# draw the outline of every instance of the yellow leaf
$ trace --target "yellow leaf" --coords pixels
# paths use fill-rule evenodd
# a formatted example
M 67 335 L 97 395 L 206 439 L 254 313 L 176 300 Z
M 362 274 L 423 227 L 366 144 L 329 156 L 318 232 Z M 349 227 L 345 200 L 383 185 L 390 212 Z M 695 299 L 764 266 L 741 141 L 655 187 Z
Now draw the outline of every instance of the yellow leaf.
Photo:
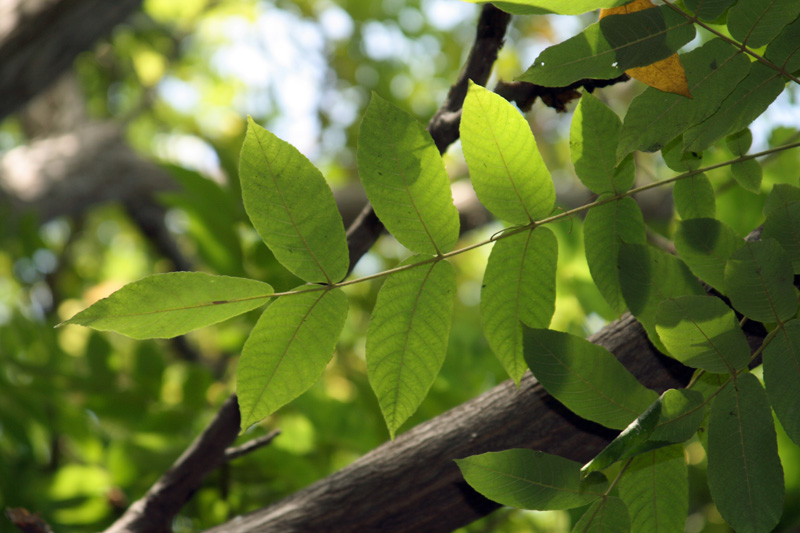
M 669 57 L 647 66 L 633 68 L 626 71 L 629 76 L 659 90 L 677 94 L 692 98 L 683 66 L 677 53 Z M 650 0 L 634 0 L 629 3 L 618 7 L 600 10 L 600 19 L 610 15 L 628 14 L 655 7 Z

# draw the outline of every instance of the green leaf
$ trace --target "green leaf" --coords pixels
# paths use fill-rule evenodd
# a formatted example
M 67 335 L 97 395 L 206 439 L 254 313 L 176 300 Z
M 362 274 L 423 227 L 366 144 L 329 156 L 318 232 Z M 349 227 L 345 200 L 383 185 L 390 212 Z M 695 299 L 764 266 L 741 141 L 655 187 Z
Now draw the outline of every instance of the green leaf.
M 643 244 L 647 242 L 643 215 L 637 203 L 630 196 L 619 200 L 591 208 L 588 213 L 584 222 L 584 243 L 587 262 L 593 279 L 604 298 L 616 313 L 621 314 L 626 308 L 621 290 L 618 266 L 619 245 L 624 242 Z
M 456 287 L 454 268 L 446 261 L 432 261 L 426 265 L 401 271 L 390 276 L 380 290 L 369 326 L 366 342 L 366 356 L 369 381 L 377 397 L 390 433 L 393 439 L 397 430 L 416 410 L 425 397 L 442 365 L 446 354 Z M 425 256 L 412 256 L 400 265 L 405 266 L 433 259 Z
M 563 87 L 584 78 L 609 79 L 619 76 L 626 70 L 634 67 L 645 66 L 670 56 L 695 36 L 694 26 L 687 19 L 664 6 L 656 9 L 647 9 L 629 14 L 608 16 L 586 28 L 583 32 L 557 45 L 548 48 L 539 55 L 532 66 L 517 79 L 551 87 Z
M 582 468 L 582 472 L 586 473 L 603 470 L 618 461 L 626 459 L 637 455 L 637 450 L 646 443 L 655 428 L 660 416 L 661 408 L 661 398 L 658 398 L 638 417 L 632 422 L 610 443 L 596 456 Z
M 703 172 L 680 180 L 676 182 L 673 191 L 673 195 L 675 207 L 681 218 L 685 220 L 697 218 L 714 218 L 716 211 L 716 205 L 714 189 L 709 179 Z
M 712 39 L 699 48 L 680 56 L 687 78 L 689 88 L 694 98 L 690 99 L 680 95 L 664 92 L 654 88 L 648 88 L 631 102 L 624 120 L 617 151 L 617 161 L 621 161 L 626 155 L 635 150 L 651 152 L 659 150 L 690 127 L 703 121 L 713 114 L 725 98 L 749 72 L 750 64 L 746 57 L 721 39 Z M 702 150 L 684 148 L 683 151 L 703 152 Z
M 688 389 L 670 389 L 661 394 L 661 413 L 656 427 L 650 437 L 651 441 L 678 443 L 686 441 L 697 432 L 704 418 L 704 409 L 702 408 L 703 396 L 700 392 Z
M 748 127 L 744 129 L 726 137 L 726 144 L 731 152 L 734 156 L 741 156 L 745 155 L 752 145 L 752 133 Z
M 796 187 L 775 185 L 765 204 L 766 219 L 764 223 L 762 238 L 775 238 L 787 253 L 792 263 L 793 272 L 796 274 L 800 273 L 800 201 L 792 201 L 792 192 L 796 196 L 800 191 Z M 767 206 L 770 207 L 767 213 Z
M 280 139 L 248 118 L 248 130 L 241 150 L 239 172 L 245 209 L 256 230 L 280 263 L 297 276 L 309 282 L 337 282 L 344 278 L 348 271 L 349 258 L 343 223 L 330 189 L 318 169 L 292 145 Z
M 736 181 L 745 189 L 756 194 L 761 193 L 762 170 L 761 165 L 754 159 L 748 159 L 740 162 L 733 163 L 730 167 L 731 172 Z
M 633 158 L 627 158 L 616 168 L 616 151 L 622 122 L 614 112 L 589 92 L 584 92 L 574 113 L 570 133 L 570 151 L 576 173 L 585 186 L 596 194 L 611 193 L 618 194 L 626 191 L 632 186 L 635 176 L 635 168 Z
M 551 213 L 555 200 L 555 189 L 549 173 L 539 153 L 535 140 L 528 123 L 515 107 L 502 97 L 470 81 L 468 93 L 464 102 L 460 130 L 463 152 L 470 171 L 470 176 L 476 193 L 481 202 L 497 217 L 518 225 L 523 225 L 545 217 Z
M 793 283 L 793 273 L 791 263 L 786 253 L 775 239 L 765 239 L 757 242 L 746 242 L 744 246 L 733 253 L 725 268 L 725 285 L 732 304 L 736 309 L 751 319 L 762 322 L 785 321 L 792 317 L 797 309 L 797 300 Z
M 512 449 L 499 452 L 491 452 L 455 460 L 467 483 L 484 496 L 501 504 L 524 509 L 541 510 L 563 510 L 584 506 L 603 496 L 608 487 L 607 479 L 602 474 L 596 473 L 581 482 L 580 464 L 562 457 L 528 449 Z
M 798 385 L 800 381 L 800 322 L 795 319 L 785 324 L 764 350 L 763 367 L 765 384 L 770 403 L 788 436 L 796 443 L 800 445 L 800 397 Z
M 800 13 L 800 3 L 792 0 L 775 0 L 771 1 L 757 0 L 740 0 L 728 11 L 727 25 L 731 35 L 738 41 L 752 49 L 758 48 L 767 44 L 779 34 L 786 24 L 794 20 Z
M 171 338 L 208 325 L 214 324 L 264 305 L 273 293 L 272 287 L 260 281 L 194 272 L 175 272 L 151 275 L 123 287 L 106 298 L 100 300 L 60 325 L 80 325 L 103 331 L 114 331 L 135 339 L 158 338 Z
M 607 350 L 584 339 L 565 333 L 548 330 L 523 327 L 523 342 L 525 358 L 534 375 L 549 393 L 577 415 L 614 429 L 624 429 L 658 398 L 656 393 L 640 384 L 632 374 Z
M 689 502 L 688 471 L 684 455 L 684 445 L 677 444 L 640 455 L 633 460 L 623 474 L 618 485 L 620 497 L 629 510 L 631 522 L 631 531 L 654 532 L 683 532 L 686 524 Z
M 453 203 L 449 180 L 440 154 L 426 129 L 410 115 L 374 93 L 365 114 L 359 134 L 357 159 L 360 177 L 375 212 L 392 235 L 402 244 L 414 252 L 437 255 L 452 250 L 457 242 L 459 231 L 458 212 Z
M 237 371 L 237 393 L 241 416 L 242 430 L 270 415 L 306 391 L 319 379 L 332 356 L 346 319 L 348 311 L 347 297 L 341 289 L 335 288 L 329 290 L 306 292 L 280 298 L 266 309 L 251 332 L 243 348 Z M 301 290 L 308 286 L 301 286 L 294 290 Z
M 700 368 L 715 373 L 730 373 L 746 367 L 750 359 L 750 347 L 733 310 L 717 297 L 711 296 L 682 296 L 662 301 L 657 308 L 656 319 L 656 329 L 662 342 L 674 358 L 686 365 L 695 368 Z
M 593 502 L 589 508 L 581 517 L 572 529 L 572 533 L 629 533 L 631 526 L 629 512 L 624 502 L 619 498 L 612 496 L 606 496 Z
M 698 18 L 705 21 L 713 21 L 722 15 L 736 0 L 685 0 L 685 4 L 688 9 L 697 15 Z
M 655 329 L 655 322 L 658 305 L 664 300 L 689 294 L 704 295 L 705 291 L 683 262 L 679 259 L 647 245 L 625 243 L 621 247 L 619 257 L 620 278 L 622 293 L 630 311 L 644 327 L 651 341 L 660 350 L 666 353 L 666 348 L 662 344 Z
M 491 348 L 510 376 L 518 386 L 523 373 L 527 370 L 522 347 L 522 323 L 532 327 L 546 328 L 549 324 L 555 309 L 558 244 L 555 235 L 547 227 L 541 227 L 504 238 L 495 243 L 486 266 L 481 297 L 481 314 L 484 332 Z
M 744 240 L 740 237 L 727 225 L 713 218 L 696 218 L 681 222 L 674 236 L 674 242 L 679 255 L 686 263 L 694 274 L 721 293 L 725 294 L 725 267 L 730 256 L 738 249 L 744 246 Z
M 684 149 L 697 152 L 703 151 L 718 139 L 746 127 L 756 118 L 763 113 L 784 89 L 785 82 L 778 72 L 758 62 L 752 62 L 749 73 L 723 101 L 720 105 L 715 106 L 716 112 L 703 122 L 695 125 L 684 132 Z
M 682 148 L 682 136 L 678 136 L 661 149 L 662 156 L 667 166 L 671 169 L 677 172 L 686 172 L 699 168 L 703 157 L 703 153 L 688 152 L 684 152 Z
M 743 374 L 721 391 L 712 403 L 708 431 L 708 481 L 712 497 L 721 515 L 737 532 L 769 532 L 778 524 L 782 511 L 784 496 L 784 477 L 778 453 L 775 428 L 766 394 L 757 379 L 750 374 Z
M 538 14 L 548 14 L 577 15 L 603 8 L 615 7 L 630 2 L 630 0 L 573 0 L 569 2 L 565 2 L 562 0 L 508 0 L 499 2 L 491 2 L 497 7 L 509 13 L 521 15 Z M 486 0 L 464 0 L 471 3 L 486 3 Z
M 790 73 L 800 69 L 800 18 L 796 18 L 792 23 L 785 27 L 781 33 L 768 45 L 765 52 L 765 58 Z

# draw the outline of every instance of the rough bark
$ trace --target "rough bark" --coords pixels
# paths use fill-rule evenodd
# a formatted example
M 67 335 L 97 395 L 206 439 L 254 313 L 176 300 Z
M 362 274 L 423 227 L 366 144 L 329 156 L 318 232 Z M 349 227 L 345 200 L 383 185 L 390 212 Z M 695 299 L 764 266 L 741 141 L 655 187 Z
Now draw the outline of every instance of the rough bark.
M 3 97 L 0 101 L 0 120 L 21 107 L 34 96 L 46 88 L 71 66 L 74 59 L 81 52 L 88 49 L 99 38 L 109 33 L 114 26 L 121 22 L 141 4 L 141 0 L 1 0 L 0 5 L 0 91 Z

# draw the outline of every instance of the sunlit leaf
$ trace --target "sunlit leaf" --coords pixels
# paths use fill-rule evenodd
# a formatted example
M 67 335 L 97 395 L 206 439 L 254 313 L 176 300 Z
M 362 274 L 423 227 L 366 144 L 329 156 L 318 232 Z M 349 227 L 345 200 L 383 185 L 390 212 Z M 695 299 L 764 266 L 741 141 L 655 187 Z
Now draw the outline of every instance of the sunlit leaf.
M 241 418 L 241 428 L 245 429 L 269 415 L 307 390 L 319 379 L 332 356 L 346 319 L 348 310 L 347 297 L 341 289 L 308 292 L 282 297 L 270 305 L 263 313 L 243 347 L 237 370 L 237 392 Z M 303 285 L 294 290 L 303 290 Z
M 545 166 L 528 123 L 515 107 L 502 97 L 471 82 L 464 102 L 460 130 L 463 152 L 468 165 L 473 186 L 480 201 L 497 217 L 518 225 L 523 225 L 545 217 L 551 213 L 555 200 L 555 189 L 549 173 Z
M 704 295 L 705 291 L 683 262 L 677 258 L 650 246 L 624 243 L 621 247 L 619 257 L 620 278 L 622 293 L 630 311 L 644 327 L 651 341 L 659 350 L 666 351 L 658 336 L 655 327 L 656 314 L 659 304 L 665 300 L 689 294 Z
M 688 471 L 684 455 L 684 447 L 681 443 L 670 446 L 658 449 L 638 456 L 628 465 L 619 482 L 619 496 L 628 508 L 631 522 L 631 531 L 666 532 L 670 531 L 683 532 L 688 514 L 689 500 Z
M 527 368 L 523 355 L 521 322 L 531 327 L 546 328 L 549 324 L 555 309 L 556 274 L 558 247 L 555 235 L 545 226 L 503 238 L 494 245 L 486 267 L 481 295 L 481 315 L 485 335 L 493 351 L 517 385 Z
M 270 285 L 256 280 L 212 275 L 196 272 L 175 272 L 148 276 L 127 285 L 61 324 L 65 325 L 76 324 L 103 331 L 114 331 L 136 339 L 155 338 L 171 338 L 208 325 L 214 324 L 264 305 L 269 299 L 273 291 Z
M 713 218 L 696 218 L 681 222 L 674 236 L 674 243 L 679 254 L 695 275 L 722 293 L 726 293 L 725 286 L 725 267 L 730 256 L 738 249 L 744 246 L 744 240 L 740 237 L 727 225 Z
M 797 309 L 797 300 L 794 287 L 792 266 L 787 254 L 775 239 L 765 239 L 757 242 L 749 242 L 732 254 L 725 268 L 725 287 L 734 307 L 749 318 L 763 322 L 785 321 L 793 316 Z
M 331 191 L 320 171 L 294 147 L 258 125 L 249 117 L 247 134 L 241 150 L 239 173 L 245 209 L 254 226 L 277 260 L 295 275 L 309 282 L 337 282 L 344 278 L 348 270 L 349 258 L 343 223 Z
M 728 12 L 727 25 L 732 37 L 752 49 L 758 48 L 765 45 L 774 39 L 788 23 L 794 20 L 800 13 L 800 3 L 793 1 L 738 0 Z
M 620 286 L 618 263 L 619 248 L 623 242 L 643 244 L 646 242 L 644 219 L 640 208 L 632 198 L 628 197 L 591 208 L 588 213 L 584 222 L 584 243 L 587 262 L 592 278 L 603 296 L 614 311 L 620 314 L 626 309 Z
M 796 443 L 800 445 L 800 389 L 798 385 L 800 381 L 800 321 L 793 320 L 785 324 L 764 350 L 763 367 L 765 384 L 770 403 L 788 436 Z
M 607 350 L 584 339 L 563 332 L 523 327 L 523 340 L 525 359 L 537 379 L 550 394 L 579 416 L 614 429 L 624 429 L 659 397 L 656 393 L 640 384 L 632 374 Z
M 659 304 L 656 315 L 656 329 L 662 342 L 672 356 L 686 365 L 695 368 L 700 368 L 716 373 L 730 373 L 746 367 L 750 359 L 750 348 L 733 310 L 718 298 L 711 296 L 695 296 L 691 295 L 667 299 Z
M 570 152 L 576 173 L 585 186 L 596 194 L 609 193 L 619 194 L 626 191 L 633 185 L 635 170 L 633 157 L 624 159 L 617 168 L 616 161 L 616 149 L 622 122 L 614 112 L 589 92 L 585 92 L 582 96 L 580 102 L 573 115 L 570 133 Z
M 614 496 L 606 496 L 601 499 L 594 501 L 592 504 L 575 524 L 572 530 L 573 533 L 625 533 L 629 532 L 631 526 L 629 512 L 625 504 L 621 499 Z
M 686 18 L 663 6 L 656 9 L 649 9 L 630 14 L 609 16 L 588 27 L 581 33 L 557 45 L 550 47 L 540 54 L 530 68 L 517 79 L 551 87 L 565 86 L 584 78 L 610 79 L 620 75 L 627 69 L 648 65 L 671 55 L 695 36 L 694 27 Z
M 782 513 L 784 494 L 784 475 L 778 454 L 776 435 L 772 416 L 766 394 L 757 379 L 750 374 L 743 374 L 723 389 L 712 402 L 708 428 L 708 481 L 712 496 L 721 515 L 736 531 L 749 532 L 769 532 L 776 526 Z
M 703 154 L 692 152 L 684 152 L 682 145 L 682 137 L 678 136 L 661 149 L 661 153 L 665 163 L 670 169 L 679 172 L 684 172 L 694 170 L 699 168 L 702 162 Z
M 453 203 L 449 180 L 439 152 L 425 128 L 409 114 L 374 94 L 362 121 L 358 144 L 358 165 L 361 181 L 375 212 L 392 235 L 402 244 L 413 251 L 428 254 L 446 253 L 454 248 L 459 234 L 458 212 Z
M 651 152 L 659 150 L 692 125 L 700 123 L 713 114 L 725 98 L 747 74 L 750 64 L 746 57 L 721 39 L 712 39 L 700 47 L 681 56 L 693 99 L 649 88 L 631 102 L 623 123 L 616 157 L 619 162 L 628 154 L 635 150 Z M 694 148 L 685 151 L 702 152 Z
M 744 189 L 757 194 L 761 192 L 762 170 L 761 165 L 754 159 L 748 159 L 743 161 L 737 162 L 730 165 L 731 172 L 735 179 Z
M 623 4 L 631 0 L 573 0 L 569 2 L 565 2 L 562 0 L 507 0 L 499 2 L 492 2 L 496 7 L 513 14 L 546 14 L 577 15 L 598 9 L 610 7 Z M 473 3 L 486 3 L 486 0 L 464 0 Z
M 711 116 L 703 122 L 695 125 L 684 132 L 684 149 L 697 152 L 704 150 L 711 145 L 714 141 L 731 133 L 739 131 L 746 127 L 756 118 L 763 113 L 784 89 L 785 82 L 781 75 L 774 70 L 758 62 L 752 62 L 749 73 L 722 102 Z
M 800 195 L 800 189 L 787 185 L 776 185 L 765 204 L 766 219 L 764 223 L 762 238 L 773 238 L 778 241 L 787 253 L 792 263 L 793 271 L 796 274 L 800 273 L 800 202 L 793 197 Z
M 454 268 L 446 261 L 433 261 L 428 264 L 399 272 L 390 276 L 380 290 L 370 322 L 366 343 L 367 370 L 370 384 L 376 395 L 392 438 L 398 429 L 416 410 L 425 397 L 442 365 L 446 354 L 456 287 Z M 423 256 L 412 256 L 400 265 L 408 265 L 431 259 Z
M 676 210 L 683 220 L 697 218 L 714 218 L 716 211 L 716 201 L 713 187 L 709 179 L 704 173 L 700 173 L 687 177 L 676 182 L 673 191 L 673 197 Z
M 608 484 L 605 476 L 597 472 L 581 481 L 580 464 L 562 457 L 528 449 L 512 449 L 499 452 L 491 452 L 455 460 L 468 484 L 488 498 L 501 504 L 524 509 L 543 510 L 563 510 L 584 506 L 603 496 Z

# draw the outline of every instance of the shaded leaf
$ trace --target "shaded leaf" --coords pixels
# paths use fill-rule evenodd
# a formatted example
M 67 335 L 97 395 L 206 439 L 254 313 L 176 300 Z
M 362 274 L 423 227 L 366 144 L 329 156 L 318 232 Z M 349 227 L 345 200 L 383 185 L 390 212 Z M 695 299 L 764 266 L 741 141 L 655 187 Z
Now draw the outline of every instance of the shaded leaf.
M 725 267 L 730 256 L 738 249 L 744 246 L 744 240 L 735 233 L 729 226 L 713 218 L 696 218 L 681 222 L 674 236 L 674 243 L 679 254 L 695 275 L 713 287 L 721 293 L 725 294 Z
M 783 90 L 785 83 L 780 74 L 765 65 L 758 62 L 753 62 L 747 75 L 716 109 L 716 112 L 703 122 L 695 125 L 684 132 L 684 149 L 697 152 L 704 150 L 719 138 L 747 127 L 756 118 L 764 112 Z
M 682 296 L 662 301 L 658 307 L 656 315 L 656 329 L 662 342 L 672 356 L 686 365 L 695 368 L 700 368 L 715 373 L 730 373 L 746 367 L 750 359 L 750 348 L 733 310 L 718 298 L 711 296 Z
M 545 166 L 528 123 L 515 107 L 502 97 L 470 81 L 468 93 L 464 102 L 460 130 L 463 152 L 470 171 L 470 176 L 476 193 L 481 202 L 497 217 L 518 225 L 523 225 L 545 217 L 551 213 L 555 200 L 555 189 L 549 173 Z
M 726 265 L 725 272 L 725 287 L 734 307 L 749 318 L 762 322 L 784 321 L 792 317 L 797 309 L 797 299 L 795 293 L 791 263 L 786 253 L 775 239 L 765 239 L 757 242 L 746 242 L 743 247 L 732 254 Z
M 349 258 L 343 223 L 331 191 L 318 169 L 292 145 L 280 139 L 248 118 L 248 130 L 241 150 L 239 172 L 245 209 L 256 230 L 280 263 L 297 276 L 309 282 L 337 282 L 344 278 L 348 270 Z
M 659 150 L 691 126 L 701 122 L 713 114 L 725 98 L 747 74 L 750 64 L 746 57 L 721 39 L 712 39 L 700 47 L 681 56 L 693 99 L 649 88 L 632 101 L 625 117 L 617 151 L 617 161 L 621 161 L 625 156 L 635 150 L 651 152 Z M 694 148 L 685 151 L 702 152 Z
M 737 1 L 735 0 L 685 0 L 685 4 L 688 9 L 697 15 L 698 18 L 705 21 L 713 21 L 719 17 L 732 5 Z
M 214 324 L 264 305 L 274 291 L 270 285 L 256 280 L 223 276 L 217 276 L 196 272 L 174 272 L 151 275 L 125 286 L 108 297 L 100 300 L 60 325 L 80 325 L 103 331 L 114 331 L 136 339 L 157 338 L 171 338 L 208 325 Z
M 694 170 L 700 167 L 703 157 L 702 153 L 688 152 L 684 152 L 682 148 L 682 137 L 678 136 L 661 149 L 661 153 L 666 165 L 671 169 L 678 172 L 684 172 Z
M 697 218 L 714 218 L 716 211 L 716 201 L 713 187 L 709 179 L 704 173 L 700 173 L 687 177 L 676 182 L 673 191 L 674 207 L 683 220 Z
M 607 479 L 601 473 L 596 473 L 581 482 L 580 464 L 562 457 L 528 449 L 512 449 L 499 452 L 491 452 L 455 460 L 468 484 L 488 498 L 501 504 L 524 509 L 543 510 L 563 510 L 584 506 L 601 497 L 608 487 Z
M 570 152 L 576 173 L 584 185 L 596 194 L 611 193 L 618 194 L 626 191 L 632 186 L 635 176 L 635 169 L 632 157 L 622 161 L 617 168 L 616 163 L 616 149 L 622 122 L 614 112 L 589 92 L 585 92 L 574 112 L 570 132 Z
M 630 311 L 644 327 L 651 341 L 661 351 L 667 352 L 658 336 L 655 327 L 656 312 L 659 304 L 667 299 L 690 294 L 706 294 L 700 284 L 681 260 L 652 247 L 644 245 L 626 243 L 621 246 L 619 257 L 620 278 L 622 293 Z
M 637 451 L 648 441 L 659 419 L 662 405 L 660 397 L 632 422 L 610 443 L 596 456 L 582 468 L 582 472 L 586 473 L 605 469 L 614 463 L 637 455 Z
M 643 216 L 640 208 L 632 198 L 627 197 L 619 200 L 591 208 L 588 213 L 584 222 L 584 243 L 587 262 L 593 279 L 604 298 L 616 313 L 621 314 L 626 308 L 621 290 L 618 265 L 619 246 L 624 242 L 643 244 L 647 242 Z
M 764 350 L 763 365 L 765 386 L 770 403 L 788 436 L 796 443 L 800 444 L 800 394 L 800 390 L 797 385 L 800 380 L 800 321 L 793 320 L 785 324 Z
M 610 79 L 619 76 L 627 69 L 648 65 L 671 55 L 695 36 L 694 26 L 683 17 L 664 6 L 657 9 L 649 9 L 630 14 L 609 16 L 588 27 L 581 33 L 557 45 L 548 48 L 539 55 L 532 66 L 517 79 L 551 87 L 562 87 L 584 78 Z
M 800 69 L 800 18 L 796 18 L 792 23 L 785 27 L 781 33 L 767 46 L 765 53 L 765 58 L 790 73 Z
M 656 393 L 640 384 L 632 374 L 607 350 L 584 339 L 565 333 L 548 330 L 523 327 L 523 342 L 525 358 L 534 375 L 548 392 L 572 411 L 582 417 L 614 429 L 624 429 L 658 398 Z
M 688 471 L 684 455 L 684 446 L 680 443 L 640 455 L 634 459 L 625 471 L 618 485 L 620 497 L 627 507 L 630 514 L 631 531 L 668 532 L 683 532 L 688 514 L 689 498 Z
M 756 378 L 750 374 L 743 374 L 723 389 L 714 400 L 711 407 L 708 429 L 708 481 L 712 496 L 721 515 L 735 530 L 745 532 L 769 532 L 776 526 L 782 513 L 784 494 L 784 477 L 778 453 L 776 435 L 772 416 L 765 392 Z
M 669 389 L 660 396 L 662 406 L 659 420 L 649 440 L 655 441 L 677 443 L 684 442 L 697 432 L 704 418 L 705 413 L 702 407 L 703 399 L 702 393 L 689 389 Z
M 749 159 L 734 163 L 730 167 L 731 173 L 740 186 L 749 191 L 754 193 L 759 194 L 761 190 L 762 172 L 761 164 L 754 159 Z
M 572 533 L 626 533 L 630 531 L 631 524 L 628 510 L 624 502 L 619 498 L 612 496 L 604 496 L 606 497 L 594 501 L 587 511 L 584 513 L 572 529 Z
M 487 263 L 481 295 L 481 316 L 485 335 L 493 351 L 517 386 L 527 367 L 523 356 L 522 343 L 522 323 L 531 327 L 546 328 L 549 324 L 555 309 L 558 244 L 555 235 L 547 227 L 540 227 L 504 238 L 495 243 Z
M 444 361 L 448 342 L 456 287 L 454 268 L 446 261 L 433 261 L 426 265 L 398 272 L 389 277 L 380 290 L 370 322 L 366 342 L 366 357 L 369 382 L 377 397 L 392 438 L 398 429 L 416 410 L 427 394 Z M 400 265 L 408 265 L 431 259 L 423 256 L 412 256 Z
M 332 356 L 346 319 L 348 311 L 347 297 L 340 288 L 321 291 L 306 292 L 280 298 L 266 309 L 251 332 L 243 348 L 237 371 L 237 393 L 243 430 L 268 416 L 306 391 L 319 379 Z M 303 290 L 303 285 L 294 290 Z
M 758 48 L 767 44 L 775 38 L 787 24 L 795 19 L 800 13 L 800 3 L 793 1 L 738 0 L 728 12 L 727 25 L 731 35 L 738 41 L 752 49 Z
M 452 250 L 457 242 L 459 231 L 458 213 L 453 203 L 449 180 L 439 153 L 426 129 L 410 115 L 374 93 L 361 125 L 358 143 L 358 165 L 361 181 L 375 212 L 392 235 L 402 244 L 413 251 L 428 254 L 440 254 Z
M 762 238 L 775 238 L 787 253 L 792 263 L 793 272 L 796 274 L 800 273 L 800 199 L 796 199 L 800 194 L 800 189 L 789 185 L 775 185 L 765 204 L 766 219 L 764 223 Z

